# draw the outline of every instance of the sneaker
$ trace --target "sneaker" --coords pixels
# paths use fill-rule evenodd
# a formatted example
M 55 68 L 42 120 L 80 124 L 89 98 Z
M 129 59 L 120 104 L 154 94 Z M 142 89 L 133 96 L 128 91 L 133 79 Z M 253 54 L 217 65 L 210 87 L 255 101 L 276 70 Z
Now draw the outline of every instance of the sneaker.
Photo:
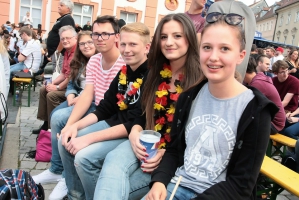
M 49 200 L 60 200 L 64 199 L 64 198 L 67 194 L 68 190 L 65 182 L 65 178 L 61 178 L 58 183 L 53 190 L 49 196 Z
M 37 184 L 41 183 L 39 184 L 45 184 L 58 182 L 62 177 L 62 175 L 58 175 L 53 173 L 49 171 L 49 169 L 37 175 L 33 176 L 32 177 L 35 183 Z

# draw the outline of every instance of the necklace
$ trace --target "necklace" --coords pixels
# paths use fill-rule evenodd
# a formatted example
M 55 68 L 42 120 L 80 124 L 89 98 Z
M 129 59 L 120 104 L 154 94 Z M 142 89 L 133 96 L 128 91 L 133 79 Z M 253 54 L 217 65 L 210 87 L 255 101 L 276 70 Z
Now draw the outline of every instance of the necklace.
M 142 78 L 138 78 L 130 85 L 132 86 L 128 86 L 127 73 L 127 66 L 125 65 L 123 65 L 119 76 L 119 81 L 118 92 L 116 96 L 118 100 L 117 105 L 118 105 L 120 110 L 125 110 L 128 108 L 128 104 L 131 102 L 132 98 L 137 92 L 142 84 L 143 80 Z M 128 88 L 128 87 L 130 87 L 129 91 Z
M 155 94 L 156 94 L 156 96 L 154 106 L 155 113 L 154 117 L 155 123 L 155 131 L 156 131 L 160 132 L 162 136 L 161 137 L 159 145 L 159 149 L 167 147 L 166 146 L 166 142 L 170 142 L 171 138 L 170 137 L 171 125 L 175 111 L 175 105 L 177 101 L 179 96 L 183 91 L 183 90 L 180 85 L 183 77 L 181 73 L 179 76 L 179 80 L 175 80 L 174 84 L 176 88 L 176 92 L 174 93 L 169 93 L 168 91 L 170 88 L 169 84 L 172 77 L 172 73 L 171 68 L 169 65 L 165 64 L 164 63 L 163 68 L 160 72 L 161 78 L 161 82 L 158 87 L 158 89 Z

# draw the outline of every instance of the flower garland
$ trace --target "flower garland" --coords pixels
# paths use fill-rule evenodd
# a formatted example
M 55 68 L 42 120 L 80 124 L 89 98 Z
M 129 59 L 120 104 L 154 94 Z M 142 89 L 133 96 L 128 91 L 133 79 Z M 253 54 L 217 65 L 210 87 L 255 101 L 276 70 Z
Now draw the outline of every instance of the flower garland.
M 119 77 L 119 81 L 118 92 L 116 96 L 118 100 L 117 104 L 118 104 L 120 110 L 125 110 L 127 109 L 132 97 L 135 95 L 142 84 L 143 81 L 142 78 L 137 78 L 135 82 L 133 82 L 129 91 L 127 91 L 128 86 L 127 79 L 127 67 L 125 64 L 123 67 L 122 65 L 121 71 Z
M 171 87 L 167 84 L 169 83 L 172 76 L 171 67 L 165 64 L 164 63 L 163 68 L 160 72 L 161 78 L 161 82 L 156 92 L 156 96 L 154 105 L 155 115 L 154 117 L 155 121 L 155 131 L 157 131 L 161 133 L 163 133 L 159 144 L 159 148 L 165 148 L 166 144 L 166 140 L 168 143 L 171 140 L 170 135 L 171 125 L 175 111 L 175 104 L 177 101 L 179 96 L 182 92 L 183 90 L 180 85 L 181 81 L 183 77 L 181 73 L 179 76 L 179 80 L 175 80 L 174 84 L 176 88 L 176 92 L 174 93 L 170 93 L 170 96 L 168 91 Z

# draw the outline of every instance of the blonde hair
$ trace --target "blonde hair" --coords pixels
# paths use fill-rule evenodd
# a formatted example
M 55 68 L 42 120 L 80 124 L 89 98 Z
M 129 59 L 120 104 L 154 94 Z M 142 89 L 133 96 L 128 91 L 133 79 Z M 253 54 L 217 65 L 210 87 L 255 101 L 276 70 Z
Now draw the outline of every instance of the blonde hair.
M 4 44 L 4 40 L 0 40 L 0 54 L 4 54 L 8 56 L 8 53 L 6 48 Z
M 145 44 L 150 43 L 150 31 L 146 25 L 140 22 L 134 22 L 136 23 L 132 23 L 124 25 L 120 30 L 120 34 L 123 31 L 127 32 L 136 33 L 141 36 L 142 39 Z

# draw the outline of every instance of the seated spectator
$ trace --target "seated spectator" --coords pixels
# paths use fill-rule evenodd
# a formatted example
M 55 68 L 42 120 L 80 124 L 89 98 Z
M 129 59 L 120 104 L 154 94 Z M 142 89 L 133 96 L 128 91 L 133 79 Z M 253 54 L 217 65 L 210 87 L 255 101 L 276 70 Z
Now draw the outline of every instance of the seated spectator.
M 276 47 L 275 61 L 280 60 L 284 60 L 284 56 L 283 55 L 284 49 L 282 47 L 278 47 L 277 49 Z
M 70 63 L 73 57 L 76 48 L 77 38 L 77 34 L 72 26 L 67 25 L 60 28 L 59 33 L 60 39 L 63 46 L 66 50 L 63 62 L 63 67 L 61 72 L 59 76 L 49 84 L 46 85 L 40 88 L 39 103 L 37 117 L 40 120 L 44 121 L 43 125 L 38 129 L 32 131 L 33 134 L 39 134 L 40 130 L 47 130 L 50 126 L 49 121 L 49 117 L 54 108 L 64 101 L 66 100 L 65 95 L 66 88 L 69 81 L 70 69 Z M 39 50 L 40 53 L 40 47 Z
M 123 26 L 120 32 L 120 51 L 127 65 L 124 65 L 119 73 L 115 77 L 106 93 L 94 112 L 88 115 L 71 126 L 68 131 L 62 133 L 58 143 L 58 147 L 62 162 L 65 169 L 65 178 L 68 190 L 68 197 L 71 199 L 93 199 L 96 183 L 106 154 L 112 150 L 125 140 L 131 130 L 135 118 L 143 114 L 139 105 L 140 97 L 140 92 L 147 73 L 147 54 L 149 50 L 149 37 L 150 31 L 144 24 L 137 22 Z
M 33 40 L 32 37 L 32 30 L 26 27 L 22 27 L 19 32 L 21 37 L 25 43 L 23 50 L 22 50 L 18 56 L 18 61 L 20 62 L 16 64 L 11 66 L 11 78 L 12 78 L 15 72 L 20 71 L 22 70 L 26 72 L 30 71 L 32 74 L 38 71 L 41 61 L 41 56 L 40 45 Z
M 27 11 L 25 16 L 23 17 L 22 21 L 24 25 L 30 24 L 28 25 L 33 25 L 33 21 L 31 15 L 30 17 L 30 13 L 31 12 Z
M 272 67 L 274 74 L 278 76 L 273 78 L 273 83 L 277 90 L 279 94 L 280 98 L 282 102 L 282 106 L 283 106 L 285 110 L 285 114 L 294 112 L 298 107 L 299 81 L 297 78 L 288 74 L 288 65 L 285 61 L 277 60 L 273 65 L 273 69 Z
M 91 57 L 86 66 L 86 83 L 83 91 L 75 105 L 54 112 L 51 118 L 51 123 L 52 155 L 50 168 L 35 176 L 32 177 L 36 183 L 46 184 L 49 183 L 58 183 L 50 195 L 54 199 L 60 199 L 67 194 L 67 189 L 64 176 L 64 170 L 58 150 L 57 137 L 57 133 L 62 133 L 68 131 L 69 127 L 90 113 L 95 110 L 96 105 L 104 98 L 104 94 L 108 89 L 112 81 L 123 65 L 125 64 L 119 50 L 115 45 L 119 40 L 119 29 L 115 17 L 111 16 L 103 16 L 96 19 L 93 24 L 92 40 L 96 48 L 99 53 Z M 103 33 L 116 33 L 118 34 L 107 36 L 109 35 L 100 35 Z M 103 42 L 105 42 L 105 46 L 101 45 Z M 86 61 L 82 62 L 86 64 Z
M 278 113 L 275 116 L 271 123 L 271 134 L 275 134 L 276 133 L 283 129 L 286 119 L 284 109 L 281 102 L 280 97 L 275 87 L 274 86 L 271 78 L 267 76 L 262 72 L 256 73 L 256 63 L 254 58 L 250 57 L 244 80 L 244 83 L 256 88 L 260 91 L 270 100 L 275 103 L 275 104 L 279 109 Z M 265 60 L 266 59 L 270 60 L 266 56 Z
M 280 133 L 296 140 L 298 140 L 299 132 L 299 108 L 297 108 L 294 112 L 290 112 L 286 114 L 286 118 L 287 118 L 284 129 L 280 131 Z
M 261 55 L 257 57 L 256 62 L 257 65 L 256 70 L 258 73 L 261 72 L 263 72 L 265 74 L 269 71 L 270 61 L 270 59 L 265 55 Z
M 299 79 L 299 63 L 298 50 L 294 49 L 292 49 L 288 54 L 285 60 L 287 63 L 289 67 L 288 70 L 289 68 L 289 73 L 294 76 L 298 79 Z

